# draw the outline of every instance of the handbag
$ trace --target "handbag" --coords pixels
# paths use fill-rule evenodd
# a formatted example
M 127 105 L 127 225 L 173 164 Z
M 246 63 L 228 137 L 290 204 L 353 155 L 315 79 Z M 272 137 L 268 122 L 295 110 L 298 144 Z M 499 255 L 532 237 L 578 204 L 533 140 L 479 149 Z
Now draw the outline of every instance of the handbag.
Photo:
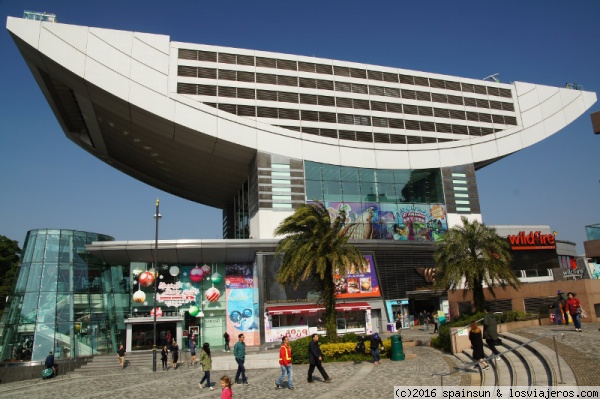
M 583 313 L 583 309 L 580 307 L 578 307 L 576 311 L 576 313 L 581 315 Z
M 588 316 L 587 314 L 583 309 L 579 308 L 580 312 L 581 310 L 580 315 L 580 317 L 583 318 L 587 318 Z

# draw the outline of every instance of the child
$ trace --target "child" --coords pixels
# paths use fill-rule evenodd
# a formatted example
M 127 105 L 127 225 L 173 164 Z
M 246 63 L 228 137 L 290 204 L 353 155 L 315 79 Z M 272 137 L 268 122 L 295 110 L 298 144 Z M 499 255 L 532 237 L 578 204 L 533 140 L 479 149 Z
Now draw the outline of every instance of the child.
M 227 376 L 222 376 L 220 380 L 220 384 L 222 388 L 221 399 L 232 399 L 231 381 L 229 377 Z
M 167 363 L 168 357 L 168 350 L 166 345 L 164 345 L 162 350 L 161 353 L 161 358 L 163 371 L 169 370 L 168 369 Z

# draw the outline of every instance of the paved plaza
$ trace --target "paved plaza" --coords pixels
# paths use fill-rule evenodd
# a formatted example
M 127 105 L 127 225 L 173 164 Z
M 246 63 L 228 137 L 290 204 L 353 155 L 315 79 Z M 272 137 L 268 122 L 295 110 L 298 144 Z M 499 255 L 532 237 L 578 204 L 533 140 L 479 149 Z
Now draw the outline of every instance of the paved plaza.
M 392 397 L 394 385 L 414 385 L 427 386 L 440 384 L 440 378 L 431 374 L 452 371 L 456 365 L 454 357 L 427 346 L 406 346 L 405 352 L 416 356 L 407 356 L 407 360 L 394 362 L 388 359 L 383 360 L 381 366 L 367 362 L 325 363 L 325 369 L 333 379 L 332 383 L 324 383 L 316 370 L 316 381 L 311 384 L 306 382 L 307 365 L 294 365 L 294 381 L 296 390 L 276 390 L 274 384 L 280 373 L 274 352 L 273 369 L 247 370 L 250 385 L 233 385 L 234 398 L 369 398 Z M 200 368 L 181 367 L 177 370 L 153 373 L 146 367 L 130 367 L 123 370 L 118 369 L 115 357 L 115 368 L 98 372 L 75 372 L 50 380 L 43 381 L 39 379 L 5 384 L 0 384 L 0 398 L 32 397 L 71 398 L 160 398 L 175 397 L 179 399 L 192 398 L 220 398 L 219 378 L 224 374 L 234 377 L 235 370 L 220 371 L 215 369 L 211 374 L 215 390 L 199 389 L 197 384 L 203 373 Z M 560 338 L 559 350 L 573 369 L 588 370 L 589 378 L 595 378 L 593 373 L 600 369 L 600 324 L 583 324 L 583 332 L 578 333 L 565 326 L 543 326 L 520 330 L 515 333 L 534 336 L 550 333 L 565 333 Z M 444 378 L 444 386 L 470 384 L 469 373 L 456 373 Z M 426 342 L 434 335 L 415 328 L 402 333 L 404 340 L 416 339 Z M 231 356 L 231 354 L 215 353 L 215 357 Z M 596 379 L 592 385 L 600 385 L 600 379 Z

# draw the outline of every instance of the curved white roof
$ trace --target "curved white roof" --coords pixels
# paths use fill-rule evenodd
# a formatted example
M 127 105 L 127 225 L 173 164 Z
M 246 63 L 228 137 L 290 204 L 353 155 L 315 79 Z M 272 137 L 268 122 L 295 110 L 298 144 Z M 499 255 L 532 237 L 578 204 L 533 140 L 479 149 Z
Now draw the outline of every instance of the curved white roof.
M 479 167 L 536 143 L 557 132 L 581 115 L 596 101 L 596 93 L 524 83 L 504 84 L 400 69 L 284 54 L 173 42 L 167 36 L 34 21 L 8 17 L 7 26 L 69 138 L 97 157 L 140 180 L 185 198 L 219 207 L 233 197 L 247 176 L 247 168 L 257 151 L 325 163 L 369 168 L 404 169 L 438 168 L 472 163 Z

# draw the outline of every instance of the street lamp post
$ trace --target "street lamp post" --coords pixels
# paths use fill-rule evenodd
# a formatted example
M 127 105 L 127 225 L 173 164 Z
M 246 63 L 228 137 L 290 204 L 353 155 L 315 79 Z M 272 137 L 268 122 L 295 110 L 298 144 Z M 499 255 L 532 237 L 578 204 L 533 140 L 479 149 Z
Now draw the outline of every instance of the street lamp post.
M 153 326 L 153 372 L 157 372 L 157 349 L 156 345 L 157 329 L 157 324 L 156 320 L 157 316 L 157 288 L 158 254 L 158 233 L 159 221 L 162 217 L 159 212 L 159 206 L 160 202 L 157 197 L 156 204 L 156 212 L 154 216 L 155 222 L 155 236 L 154 259 L 153 267 L 154 277 L 154 297 L 152 306 L 154 307 Z

